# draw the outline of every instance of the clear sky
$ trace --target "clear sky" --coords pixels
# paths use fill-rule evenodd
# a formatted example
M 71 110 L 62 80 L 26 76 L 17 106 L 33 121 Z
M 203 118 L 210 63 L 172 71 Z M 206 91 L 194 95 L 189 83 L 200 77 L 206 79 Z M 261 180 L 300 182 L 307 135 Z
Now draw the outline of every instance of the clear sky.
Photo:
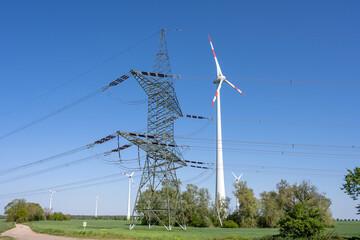
M 214 118 L 216 109 L 210 105 L 215 92 L 214 79 L 217 71 L 206 34 L 210 34 L 224 75 L 247 95 L 243 96 L 226 85 L 222 87 L 222 106 L 226 195 L 233 198 L 233 171 L 237 174 L 244 173 L 243 178 L 259 197 L 260 192 L 273 190 L 282 178 L 293 184 L 308 179 L 332 200 L 332 210 L 334 218 L 356 218 L 355 202 L 340 189 L 347 168 L 351 169 L 359 165 L 360 147 L 359 133 L 360 127 L 359 101 L 360 75 L 359 61 L 360 19 L 358 12 L 360 5 L 357 1 L 94 1 L 4 1 L 0 2 L 0 103 L 0 136 L 19 128 L 106 85 L 131 69 L 151 71 L 160 35 L 154 33 L 163 28 L 184 30 L 167 32 L 167 42 L 173 73 L 183 77 L 174 83 L 183 113 Z M 54 195 L 53 210 L 73 214 L 94 214 L 96 194 L 99 194 L 99 214 L 126 214 L 128 180 L 119 172 L 137 166 L 137 151 L 134 147 L 122 152 L 123 169 L 107 163 L 119 159 L 116 154 L 103 158 L 98 158 L 65 167 L 58 166 L 118 147 L 116 139 L 98 147 L 17 171 L 4 173 L 8 169 L 56 155 L 91 143 L 116 131 L 140 131 L 146 126 L 147 110 L 145 94 L 133 77 L 110 90 L 111 96 L 100 94 L 39 123 L 0 139 L 0 215 L 7 203 L 16 197 L 22 197 L 48 208 L 49 195 L 45 187 L 58 186 L 59 192 Z M 215 121 L 186 119 L 178 119 L 175 123 L 176 143 L 190 147 L 183 148 L 185 159 L 215 163 Z M 177 172 L 183 184 L 192 183 L 208 189 L 214 197 L 215 173 L 211 170 L 184 168 Z M 139 171 L 135 179 L 136 187 L 139 182 Z M 119 176 L 105 178 L 113 173 Z M 127 144 L 122 138 L 119 144 Z M 5 195 L 28 191 L 22 194 Z

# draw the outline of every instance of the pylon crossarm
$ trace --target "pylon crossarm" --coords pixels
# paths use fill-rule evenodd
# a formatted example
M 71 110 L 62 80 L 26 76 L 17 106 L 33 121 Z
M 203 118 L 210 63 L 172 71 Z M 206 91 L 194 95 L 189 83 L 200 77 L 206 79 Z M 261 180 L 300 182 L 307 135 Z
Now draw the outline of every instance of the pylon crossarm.
M 152 135 L 143 134 L 139 134 L 126 132 L 122 132 L 118 131 L 117 133 L 135 145 L 139 147 L 155 159 L 163 158 L 165 160 L 170 161 L 174 161 L 174 162 L 183 166 L 187 166 L 187 165 L 184 160 L 183 160 L 173 153 L 169 148 L 177 146 L 173 144 L 160 143 L 156 140 L 158 139 Z M 155 156 L 159 154 L 159 157 Z
M 134 76 L 150 99 L 152 99 L 162 106 L 170 110 L 176 114 L 180 116 L 182 116 L 183 115 L 179 104 L 175 94 L 175 91 L 172 85 L 165 80 L 166 81 L 155 81 L 158 79 L 152 79 L 150 76 L 149 78 L 145 77 L 138 72 L 133 70 L 131 70 L 132 75 Z M 169 94 L 172 93 L 173 91 L 173 94 Z

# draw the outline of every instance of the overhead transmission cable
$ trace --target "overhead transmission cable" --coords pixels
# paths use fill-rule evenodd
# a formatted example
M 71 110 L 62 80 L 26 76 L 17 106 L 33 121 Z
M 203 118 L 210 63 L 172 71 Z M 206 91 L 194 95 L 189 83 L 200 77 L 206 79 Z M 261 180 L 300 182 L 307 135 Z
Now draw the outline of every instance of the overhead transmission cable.
M 340 127 L 347 127 L 356 128 L 360 127 L 360 124 L 337 123 L 319 122 L 315 122 L 295 121 L 283 121 L 275 120 L 259 119 L 239 118 L 222 118 L 222 120 L 229 121 L 238 121 L 256 123 L 261 124 L 268 123 L 272 124 L 289 125 L 300 125 L 319 126 Z M 182 117 L 201 119 L 211 120 L 215 120 L 216 118 L 215 117 L 207 116 L 199 116 L 185 115 Z
M 248 144 L 261 145 L 264 145 L 281 146 L 293 148 L 294 149 L 298 147 L 311 147 L 323 149 L 326 148 L 330 148 L 346 150 L 360 150 L 360 147 L 356 147 L 355 145 L 350 146 L 332 145 L 311 144 L 293 143 L 270 142 L 260 141 L 252 141 L 230 140 L 225 140 L 227 139 L 221 141 L 228 143 Z M 175 136 L 175 138 L 180 139 L 191 140 L 189 141 L 204 142 L 206 143 L 211 142 L 216 142 L 216 139 L 200 138 L 193 138 L 181 136 Z
M 119 56 L 136 47 L 142 43 L 148 40 L 157 35 L 160 31 L 160 30 L 139 41 L 125 49 L 112 56 L 108 58 L 96 65 L 81 73 L 67 81 L 57 86 L 38 96 L 6 112 L 0 115 L 0 117 L 3 117 L 22 108 L 51 93 L 78 79 L 79 79 L 89 73 L 100 67 L 105 64 L 113 60 Z
M 292 86 L 297 85 L 310 85 L 329 86 L 341 86 L 358 87 L 360 86 L 360 82 L 354 81 L 326 81 L 304 80 L 295 80 L 275 79 L 253 78 L 231 77 L 232 80 L 236 81 L 249 82 L 253 83 L 255 82 L 277 84 L 287 84 Z M 209 81 L 207 80 L 214 78 L 211 76 L 199 76 L 185 75 L 181 75 L 181 79 L 183 80 L 187 80 Z
M 51 186 L 49 187 L 59 189 L 67 186 L 72 186 L 85 183 L 106 179 L 110 178 L 119 177 L 119 173 L 115 173 L 117 174 L 113 174 L 95 178 L 78 181 L 64 184 L 53 186 Z M 2 194 L 1 193 L 0 198 L 10 196 L 32 193 L 39 191 L 39 192 L 43 191 L 47 192 L 49 191 L 45 188 L 40 188 L 36 189 L 13 193 Z
M 240 148 L 229 148 L 223 147 L 224 150 L 233 151 L 235 152 L 240 151 L 252 153 L 256 153 L 277 154 L 289 156 L 298 156 L 319 157 L 329 157 L 334 158 L 344 157 L 352 159 L 359 159 L 360 155 L 352 154 L 345 154 L 329 153 L 309 152 L 293 152 L 289 151 L 271 150 L 258 149 Z M 207 151 L 214 151 L 216 150 L 212 148 L 214 147 L 204 146 L 189 146 L 190 148 L 198 150 Z
M 0 176 L 9 174 L 18 171 L 31 167 L 45 163 L 52 161 L 56 159 L 70 155 L 93 147 L 99 144 L 101 144 L 111 140 L 115 138 L 118 134 L 117 132 L 114 133 L 109 135 L 96 141 L 81 147 L 76 148 L 56 155 L 39 160 L 28 163 L 14 167 L 1 171 L 0 172 Z M 122 150 L 121 148 L 125 146 L 122 146 L 117 149 Z
M 1 140 L 18 132 L 34 125 L 53 116 L 70 108 L 78 104 L 83 102 L 88 99 L 102 92 L 106 91 L 111 87 L 115 86 L 124 81 L 130 77 L 129 73 L 123 75 L 109 84 L 95 91 L 76 100 L 68 104 L 37 119 L 23 126 L 13 130 L 7 133 L 0 135 L 0 140 Z

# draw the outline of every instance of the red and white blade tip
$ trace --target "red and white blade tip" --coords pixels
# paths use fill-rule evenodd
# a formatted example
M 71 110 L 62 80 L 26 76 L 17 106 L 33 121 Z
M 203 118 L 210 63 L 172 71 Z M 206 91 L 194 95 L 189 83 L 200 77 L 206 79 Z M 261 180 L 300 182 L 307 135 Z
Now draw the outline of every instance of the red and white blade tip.
M 213 105 L 216 100 L 218 93 L 218 91 L 217 91 L 213 99 L 211 106 L 213 106 Z
M 225 80 L 228 84 L 234 88 L 236 89 L 234 90 L 236 90 L 245 96 L 246 96 L 243 92 L 231 83 L 227 80 Z

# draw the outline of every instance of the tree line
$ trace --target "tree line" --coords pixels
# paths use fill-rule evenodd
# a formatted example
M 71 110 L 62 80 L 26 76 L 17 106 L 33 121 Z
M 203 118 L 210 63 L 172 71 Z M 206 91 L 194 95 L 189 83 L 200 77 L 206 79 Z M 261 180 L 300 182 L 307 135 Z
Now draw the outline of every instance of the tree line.
M 325 196 L 325 194 L 319 192 L 317 188 L 308 181 L 304 181 L 298 184 L 291 185 L 285 180 L 281 180 L 276 186 L 276 190 L 262 192 L 259 199 L 254 196 L 253 190 L 249 188 L 246 181 L 240 181 L 234 184 L 234 195 L 239 207 L 232 211 L 230 208 L 230 199 L 228 198 L 220 202 L 221 207 L 218 208 L 210 196 L 208 189 L 199 187 L 189 183 L 181 194 L 181 199 L 185 220 L 186 226 L 203 227 L 231 227 L 254 228 L 258 227 L 269 228 L 280 227 L 281 219 L 284 219 L 290 212 L 294 210 L 312 218 L 315 218 L 321 228 L 330 227 L 334 226 L 334 221 L 330 210 L 331 200 Z M 153 207 L 162 208 L 162 202 L 158 200 L 164 189 L 151 192 L 148 188 L 144 193 L 136 206 L 138 211 L 142 216 L 142 224 L 148 224 L 148 218 L 145 211 L 143 213 L 140 209 L 146 209 L 150 202 L 158 204 L 152 204 Z M 152 219 L 152 223 L 158 223 L 156 219 Z M 164 216 L 164 222 L 166 222 L 166 216 Z M 160 220 L 163 217 L 159 216 Z
M 18 223 L 34 221 L 46 220 L 59 221 L 66 220 L 70 220 L 70 215 L 65 215 L 60 212 L 56 212 L 52 213 L 48 208 L 43 209 L 39 204 L 35 203 L 26 202 L 26 199 L 15 199 L 10 202 L 5 206 L 4 211 L 6 218 L 6 222 L 14 222 Z

